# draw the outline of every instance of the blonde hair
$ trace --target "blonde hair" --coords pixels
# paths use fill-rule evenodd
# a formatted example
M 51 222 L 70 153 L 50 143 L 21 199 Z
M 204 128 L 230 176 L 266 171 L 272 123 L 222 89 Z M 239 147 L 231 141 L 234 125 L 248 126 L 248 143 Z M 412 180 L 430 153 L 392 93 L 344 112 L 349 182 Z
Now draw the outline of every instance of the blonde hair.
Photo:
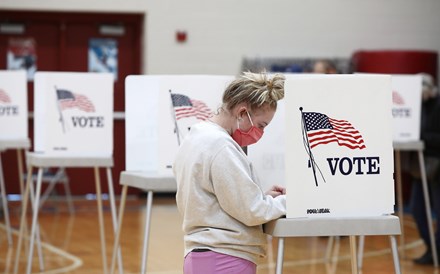
M 243 72 L 242 75 L 228 85 L 223 95 L 223 105 L 229 111 L 239 104 L 246 102 L 252 111 L 266 105 L 272 109 L 276 110 L 277 106 L 277 101 L 284 98 L 284 85 L 285 77 L 281 74 L 274 74 L 271 78 L 265 73 L 259 73 Z

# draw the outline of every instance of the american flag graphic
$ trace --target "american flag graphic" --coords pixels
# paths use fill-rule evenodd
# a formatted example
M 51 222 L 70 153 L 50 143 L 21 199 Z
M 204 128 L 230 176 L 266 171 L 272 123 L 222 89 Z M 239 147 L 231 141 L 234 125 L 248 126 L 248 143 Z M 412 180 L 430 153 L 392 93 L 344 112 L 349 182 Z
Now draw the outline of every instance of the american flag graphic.
M 405 102 L 403 98 L 397 91 L 393 91 L 392 94 L 392 100 L 393 104 L 400 105 L 406 104 L 405 103 Z
M 80 94 L 76 94 L 70 91 L 62 89 L 56 89 L 58 101 L 59 102 L 61 110 L 64 110 L 70 108 L 77 108 L 83 111 L 88 112 L 94 112 L 95 108 L 92 102 L 85 96 Z
M 175 94 L 171 93 L 172 104 L 174 108 L 175 112 L 176 120 L 187 117 L 195 117 L 200 120 L 206 120 L 212 116 L 212 112 L 210 108 L 203 102 L 199 100 L 190 99 L 188 96 L 180 94 Z
M 303 112 L 304 121 L 310 148 L 312 148 L 322 144 L 327 144 L 333 142 L 337 142 L 339 146 L 345 146 L 351 149 L 362 149 L 366 148 L 364 141 L 359 131 L 355 129 L 351 123 L 345 120 L 339 120 L 331 118 L 324 114 L 315 112 Z
M 11 103 L 11 100 L 8 94 L 2 89 L 0 89 L 0 102 L 7 103 Z

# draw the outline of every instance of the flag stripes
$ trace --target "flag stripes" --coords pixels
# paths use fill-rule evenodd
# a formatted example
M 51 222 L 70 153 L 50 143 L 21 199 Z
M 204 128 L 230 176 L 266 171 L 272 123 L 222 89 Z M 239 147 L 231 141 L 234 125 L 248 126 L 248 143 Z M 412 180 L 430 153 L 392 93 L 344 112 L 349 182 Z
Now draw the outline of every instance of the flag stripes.
M 392 102 L 397 105 L 401 105 L 405 104 L 403 97 L 396 91 L 393 91 L 392 94 Z
M 200 120 L 206 120 L 212 116 L 212 112 L 210 108 L 203 102 L 199 100 L 191 99 L 188 96 L 180 94 L 175 94 L 171 93 L 172 103 L 175 111 L 176 121 L 182 118 L 191 117 L 195 117 Z
M 0 102 L 7 103 L 11 103 L 11 100 L 8 94 L 2 89 L 0 89 Z
M 364 141 L 359 131 L 353 127 L 351 123 L 345 120 L 339 120 L 331 118 L 324 114 L 313 112 L 304 112 L 303 115 L 310 148 L 313 148 L 319 145 L 335 142 L 340 146 L 344 146 L 353 149 L 362 149 L 366 148 Z
M 70 108 L 77 108 L 83 111 L 88 112 L 94 112 L 95 108 L 92 102 L 85 96 L 80 94 L 76 94 L 72 92 L 67 90 L 57 89 L 57 97 L 60 104 L 61 111 Z

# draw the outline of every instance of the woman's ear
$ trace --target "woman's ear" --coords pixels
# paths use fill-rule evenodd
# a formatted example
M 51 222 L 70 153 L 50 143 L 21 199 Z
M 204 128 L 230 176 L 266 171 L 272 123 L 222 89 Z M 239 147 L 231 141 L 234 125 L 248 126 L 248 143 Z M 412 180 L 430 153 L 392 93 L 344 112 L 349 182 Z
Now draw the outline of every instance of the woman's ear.
M 238 108 L 237 116 L 239 120 L 240 120 L 244 119 L 241 117 L 244 115 L 246 115 L 247 109 L 245 106 L 242 106 Z

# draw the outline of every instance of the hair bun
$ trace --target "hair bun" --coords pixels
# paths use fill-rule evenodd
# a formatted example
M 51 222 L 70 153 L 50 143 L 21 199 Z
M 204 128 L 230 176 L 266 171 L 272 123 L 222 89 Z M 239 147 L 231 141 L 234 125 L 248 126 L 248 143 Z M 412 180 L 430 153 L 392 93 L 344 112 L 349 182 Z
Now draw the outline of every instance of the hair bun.
M 244 102 L 252 109 L 258 108 L 266 104 L 276 110 L 277 101 L 284 98 L 284 85 L 285 77 L 281 74 L 268 74 L 264 72 L 259 73 L 243 72 L 243 74 L 228 85 L 223 95 L 223 103 L 229 111 L 231 110 L 237 105 Z
M 267 88 L 269 92 L 271 92 L 273 88 L 273 79 L 268 79 L 267 82 Z
M 284 98 L 284 88 L 285 76 L 282 74 L 276 73 L 272 78 L 268 80 L 267 87 L 268 90 L 272 98 L 276 101 L 280 100 Z

